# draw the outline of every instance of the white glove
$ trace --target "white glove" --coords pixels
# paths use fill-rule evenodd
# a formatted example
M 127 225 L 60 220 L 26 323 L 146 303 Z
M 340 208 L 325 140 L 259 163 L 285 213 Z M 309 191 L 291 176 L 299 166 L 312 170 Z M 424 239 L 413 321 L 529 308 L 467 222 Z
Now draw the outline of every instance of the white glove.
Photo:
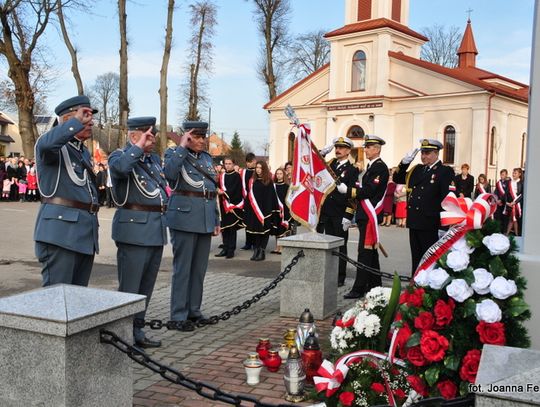
M 329 143 L 331 144 L 328 144 L 320 150 L 320 155 L 324 157 L 331 152 L 334 147 L 333 143 Z
M 350 228 L 352 224 L 351 220 L 347 219 L 348 218 L 343 218 L 342 221 L 342 226 L 344 231 L 346 231 Z
M 415 148 L 407 153 L 403 159 L 402 158 L 401 163 L 406 164 L 410 164 L 414 159 L 417 154 L 420 150 L 419 148 Z
M 339 193 L 344 194 L 346 194 L 348 189 L 347 185 L 343 183 L 341 183 L 337 185 L 337 189 Z

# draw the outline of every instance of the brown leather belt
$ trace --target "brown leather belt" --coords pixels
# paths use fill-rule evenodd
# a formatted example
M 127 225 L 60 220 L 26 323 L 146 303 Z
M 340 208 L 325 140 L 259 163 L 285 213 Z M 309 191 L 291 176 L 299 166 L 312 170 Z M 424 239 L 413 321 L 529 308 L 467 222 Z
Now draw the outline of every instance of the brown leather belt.
M 75 208 L 88 211 L 89 213 L 94 214 L 99 211 L 99 204 L 90 203 L 86 203 L 74 200 L 64 198 L 60 197 L 49 197 L 51 198 L 42 197 L 41 200 L 42 203 L 52 204 Z
M 196 197 L 208 199 L 213 199 L 216 197 L 216 193 L 213 191 L 205 191 L 203 192 L 195 191 L 175 190 L 173 192 L 172 190 L 172 195 L 179 195 Z
M 165 213 L 167 209 L 167 205 L 161 205 L 163 206 L 155 205 L 146 205 L 140 204 L 126 203 L 120 208 L 127 209 L 136 211 L 155 212 Z

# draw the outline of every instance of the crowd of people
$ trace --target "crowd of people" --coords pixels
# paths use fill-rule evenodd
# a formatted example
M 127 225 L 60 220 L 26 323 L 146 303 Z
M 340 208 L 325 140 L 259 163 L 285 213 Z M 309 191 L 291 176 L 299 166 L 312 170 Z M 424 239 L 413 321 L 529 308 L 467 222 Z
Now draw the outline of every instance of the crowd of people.
M 2 201 L 18 201 L 22 202 L 29 201 L 31 202 L 39 200 L 39 193 L 37 185 L 37 178 L 35 168 L 35 161 L 22 157 L 12 157 L 10 158 L 0 157 L 0 185 L 2 185 Z

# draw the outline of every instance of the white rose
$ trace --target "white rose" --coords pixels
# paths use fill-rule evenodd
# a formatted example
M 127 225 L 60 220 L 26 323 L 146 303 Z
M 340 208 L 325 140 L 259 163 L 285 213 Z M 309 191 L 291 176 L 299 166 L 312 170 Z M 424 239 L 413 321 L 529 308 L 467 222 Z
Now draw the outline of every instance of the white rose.
M 482 242 L 489 250 L 492 255 L 500 255 L 505 253 L 509 250 L 510 246 L 510 241 L 507 236 L 499 233 L 494 233 L 493 235 L 487 236 L 483 238 Z
M 430 271 L 426 269 L 427 270 L 421 270 L 414 278 L 414 282 L 418 285 L 422 287 L 428 286 L 429 285 L 429 281 Z
M 499 322 L 502 318 L 502 313 L 498 305 L 491 299 L 487 299 L 476 305 L 476 316 L 479 321 L 484 321 L 488 323 L 492 323 Z
M 464 252 L 468 254 L 471 254 L 475 249 L 467 244 L 466 238 L 464 237 L 463 237 L 453 244 L 450 250 L 455 251 L 459 251 Z
M 449 275 L 444 269 L 440 268 L 437 268 L 429 272 L 429 286 L 433 289 L 440 289 L 442 288 L 449 277 Z
M 517 286 L 513 280 L 508 280 L 503 277 L 496 277 L 491 284 L 489 288 L 491 293 L 495 298 L 503 300 L 517 293 Z
M 473 289 L 469 286 L 465 280 L 461 279 L 454 279 L 446 288 L 447 294 L 451 297 L 458 302 L 463 302 L 473 295 L 474 293 Z
M 451 251 L 447 257 L 447 265 L 451 268 L 456 272 L 464 270 L 468 267 L 469 261 L 469 254 L 465 252 L 459 251 Z
M 473 272 L 475 279 L 474 283 L 471 286 L 475 292 L 481 295 L 488 294 L 490 291 L 490 285 L 494 278 L 490 272 L 483 268 L 479 268 L 474 270 Z

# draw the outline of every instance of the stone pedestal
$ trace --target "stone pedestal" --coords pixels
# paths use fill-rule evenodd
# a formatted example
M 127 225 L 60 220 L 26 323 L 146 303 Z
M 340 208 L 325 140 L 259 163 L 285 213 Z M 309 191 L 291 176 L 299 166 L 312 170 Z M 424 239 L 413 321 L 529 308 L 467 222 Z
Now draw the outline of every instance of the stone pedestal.
M 100 343 L 99 330 L 103 328 L 113 331 L 122 337 L 132 340 L 132 316 L 145 308 L 145 296 L 67 285 L 56 285 L 0 299 L 0 405 L 6 407 L 51 406 L 59 407 L 116 406 L 132 406 L 132 361 L 112 346 Z
M 476 407 L 491 407 L 536 406 L 540 405 L 540 351 L 492 345 L 484 345 L 476 382 Z
M 278 245 L 282 246 L 282 271 L 299 251 L 303 249 L 305 257 L 301 258 L 297 264 L 280 284 L 281 288 L 280 316 L 293 317 L 298 318 L 305 308 L 309 308 L 315 319 L 323 319 L 336 312 L 337 305 L 338 257 L 332 255 L 332 251 L 342 246 L 344 242 L 343 238 L 315 233 L 306 233 L 283 238 L 278 240 Z

